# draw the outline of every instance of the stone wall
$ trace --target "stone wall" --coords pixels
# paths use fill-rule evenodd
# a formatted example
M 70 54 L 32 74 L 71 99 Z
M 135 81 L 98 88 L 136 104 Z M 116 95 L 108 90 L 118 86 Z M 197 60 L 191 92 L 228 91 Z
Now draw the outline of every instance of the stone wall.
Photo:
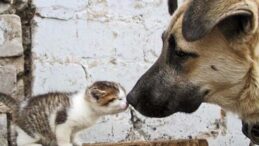
M 19 16 L 15 14 L 15 9 L 14 2 L 11 0 L 0 1 L 0 92 L 2 92 L 13 96 L 18 100 L 22 100 L 24 96 L 24 84 L 23 80 L 24 70 L 24 58 L 23 54 L 22 33 L 21 20 Z M 0 146 L 8 146 L 8 138 L 10 141 L 10 121 L 9 117 L 6 113 L 10 111 L 9 109 L 0 103 Z
M 31 63 L 30 59 L 26 53 L 28 48 L 30 49 L 30 41 L 31 43 L 30 34 L 31 34 L 29 30 L 31 29 L 30 24 L 31 20 L 29 18 L 31 12 L 33 12 L 32 9 L 28 10 L 29 6 L 29 1 L 25 0 L 4 0 L 0 2 L 0 92 L 2 92 L 10 95 L 19 101 L 23 101 L 25 96 L 31 96 L 28 92 L 31 88 L 30 84 L 31 80 L 30 71 L 31 73 L 30 66 L 26 65 Z M 10 114 L 11 110 L 7 107 L 0 103 L 0 146 L 13 145 L 15 144 L 15 134 L 14 127 L 12 123 Z

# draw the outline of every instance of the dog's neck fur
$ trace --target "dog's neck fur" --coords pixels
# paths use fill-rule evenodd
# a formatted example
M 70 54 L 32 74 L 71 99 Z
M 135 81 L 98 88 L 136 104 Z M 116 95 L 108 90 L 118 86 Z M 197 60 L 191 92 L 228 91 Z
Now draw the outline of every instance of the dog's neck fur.
M 213 98 L 206 102 L 217 104 L 227 111 L 230 111 L 237 114 L 244 122 L 252 124 L 259 123 L 259 39 L 259 32 L 254 34 L 254 36 L 249 39 L 245 40 L 242 40 L 237 43 L 232 43 L 232 48 L 234 48 L 237 50 L 242 50 L 245 48 L 248 50 L 243 52 L 247 53 L 243 56 L 245 62 L 248 62 L 249 66 L 247 69 L 247 72 L 241 81 L 230 88 L 226 89 L 222 91 L 226 97 L 222 97 L 218 98 L 217 97 Z M 258 50 L 258 55 L 256 51 L 254 50 Z
M 248 82 L 245 86 L 244 90 L 243 90 L 238 102 L 237 103 L 238 113 L 240 113 L 240 118 L 249 123 L 255 123 L 259 122 L 259 88 L 258 74 L 256 75 L 252 73 L 255 71 L 251 71 L 251 75 L 248 80 Z
M 244 88 L 239 99 L 239 101 L 237 101 L 237 112 L 238 112 L 241 119 L 248 123 L 258 123 L 259 121 L 259 53 L 259 41 L 258 36 L 259 38 L 259 33 L 256 33 L 254 38 L 253 43 L 249 45 L 250 49 L 249 51 L 252 55 L 253 58 L 249 57 L 246 58 L 251 61 L 251 67 L 246 76 Z

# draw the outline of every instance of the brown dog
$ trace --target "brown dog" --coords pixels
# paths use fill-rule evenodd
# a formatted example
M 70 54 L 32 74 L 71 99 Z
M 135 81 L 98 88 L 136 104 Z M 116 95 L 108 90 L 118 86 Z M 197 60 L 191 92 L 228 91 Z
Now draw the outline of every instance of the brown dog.
M 156 62 L 139 80 L 127 97 L 127 99 L 132 106 L 141 113 L 147 116 L 154 117 L 163 117 L 168 116 L 176 112 L 185 112 L 189 113 L 195 111 L 203 101 L 219 105 L 227 110 L 238 114 L 242 120 L 248 123 L 255 123 L 259 122 L 259 30 L 258 26 L 259 4 L 259 0 L 187 0 L 173 15 L 169 26 L 162 36 L 163 46 L 162 53 Z M 174 10 L 169 0 L 169 10 L 171 14 Z

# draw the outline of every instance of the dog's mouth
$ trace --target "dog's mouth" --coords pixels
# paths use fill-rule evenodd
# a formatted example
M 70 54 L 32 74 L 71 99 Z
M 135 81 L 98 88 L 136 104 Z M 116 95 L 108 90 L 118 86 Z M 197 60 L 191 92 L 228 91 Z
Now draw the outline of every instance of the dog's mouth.
M 167 117 L 173 114 L 175 114 L 168 111 L 159 112 L 155 110 L 152 112 L 147 111 L 149 110 L 143 110 L 145 109 L 141 108 L 141 105 L 136 105 L 138 106 L 132 107 L 141 114 L 147 117 L 158 118 L 162 118 Z

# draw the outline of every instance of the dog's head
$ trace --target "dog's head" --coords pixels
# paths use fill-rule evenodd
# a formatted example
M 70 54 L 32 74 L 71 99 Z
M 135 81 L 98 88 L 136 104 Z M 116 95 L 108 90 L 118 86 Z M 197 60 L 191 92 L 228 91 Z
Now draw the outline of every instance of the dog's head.
M 163 117 L 168 116 L 176 112 L 184 112 L 189 113 L 193 112 L 199 107 L 202 102 L 210 102 L 218 104 L 228 109 L 233 110 L 238 106 L 237 100 L 239 100 L 240 96 L 248 85 L 248 80 L 252 80 L 251 74 L 253 74 L 254 66 L 256 62 L 257 56 L 256 48 L 258 40 L 258 2 L 254 0 L 188 0 L 178 9 L 174 13 L 175 0 L 169 0 L 169 11 L 172 15 L 172 19 L 169 26 L 162 36 L 163 46 L 161 55 L 156 62 L 138 81 L 127 97 L 128 102 L 137 110 L 144 115 L 152 117 Z

